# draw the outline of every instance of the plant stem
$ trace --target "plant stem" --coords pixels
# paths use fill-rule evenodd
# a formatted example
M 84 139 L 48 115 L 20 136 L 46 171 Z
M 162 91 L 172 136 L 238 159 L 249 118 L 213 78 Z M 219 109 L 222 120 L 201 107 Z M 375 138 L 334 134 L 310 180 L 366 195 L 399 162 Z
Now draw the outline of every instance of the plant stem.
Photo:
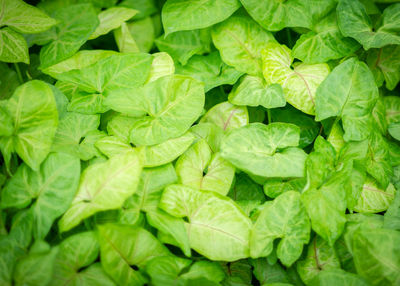
M 272 123 L 272 119 L 270 109 L 267 109 L 267 114 L 268 124 Z
M 17 73 L 18 79 L 21 85 L 22 83 L 23 85 L 24 81 L 21 73 L 21 71 L 19 67 L 18 63 L 14 63 L 14 66 Z
M 286 28 L 286 33 L 289 46 L 291 49 L 293 46 L 291 33 L 289 28 Z

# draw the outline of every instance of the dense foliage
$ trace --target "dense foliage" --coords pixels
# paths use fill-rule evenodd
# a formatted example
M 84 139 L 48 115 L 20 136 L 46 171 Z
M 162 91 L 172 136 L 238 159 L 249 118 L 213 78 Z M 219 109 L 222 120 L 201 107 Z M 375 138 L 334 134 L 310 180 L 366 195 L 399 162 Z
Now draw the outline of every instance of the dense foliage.
M 20 0 L 0 0 L 0 200 L 0 285 L 71 285 L 92 286 L 115 285 L 196 286 L 227 285 L 353 285 L 400 285 L 400 184 L 400 4 L 393 0 L 43 0 L 28 4 Z

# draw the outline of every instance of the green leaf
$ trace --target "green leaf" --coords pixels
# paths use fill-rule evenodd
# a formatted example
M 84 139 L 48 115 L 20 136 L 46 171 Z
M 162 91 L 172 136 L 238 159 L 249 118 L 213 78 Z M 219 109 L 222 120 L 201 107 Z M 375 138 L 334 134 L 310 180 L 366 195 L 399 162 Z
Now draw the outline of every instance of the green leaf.
M 175 68 L 173 60 L 170 55 L 164 52 L 158 52 L 160 53 L 156 53 L 152 54 L 153 58 L 153 61 L 150 69 L 150 73 L 148 78 L 146 82 L 147 83 L 157 80 L 159 78 L 170 75 L 173 75 L 175 71 Z
M 361 213 L 377 213 L 382 212 L 387 210 L 390 204 L 393 200 L 395 196 L 396 190 L 392 184 L 389 184 L 386 189 L 380 189 L 374 181 L 375 180 L 367 179 L 362 188 L 362 191 L 357 203 L 354 207 L 354 211 Z
M 299 178 L 290 180 L 274 179 L 270 179 L 265 182 L 263 188 L 265 195 L 266 195 L 271 198 L 275 198 L 282 194 L 282 193 L 290 191 L 294 191 L 301 192 L 305 186 L 307 182 L 305 178 Z
M 212 32 L 212 39 L 215 46 L 220 52 L 222 60 L 227 64 L 236 68 L 236 70 L 253 75 L 261 75 L 262 73 L 261 51 L 265 48 L 266 44 L 271 42 L 275 42 L 273 35 L 263 29 L 249 17 L 239 16 L 234 16 L 223 22 L 213 27 Z
M 40 68 L 43 69 L 58 63 L 74 55 L 79 49 L 88 39 L 95 30 L 99 23 L 97 15 L 91 4 L 78 4 L 65 7 L 56 11 L 53 16 L 58 22 L 58 23 L 53 29 L 46 33 L 48 43 L 44 46 L 42 48 L 40 52 Z
M 20 84 L 17 73 L 14 70 L 10 69 L 6 63 L 0 63 L 0 78 L 1 76 L 0 85 L 0 100 L 7 99 L 11 97 L 15 90 Z
M 119 28 L 123 22 L 127 21 L 133 17 L 138 11 L 132 9 L 121 7 L 112 7 L 100 12 L 98 15 L 99 20 L 99 24 L 94 32 L 90 35 L 89 40 L 94 39 L 100 36 L 108 33 L 112 30 Z
M 123 24 L 122 22 L 119 28 L 114 30 L 114 37 L 119 51 L 123 53 L 133 53 L 138 52 L 140 51 L 138 46 L 128 27 L 128 24 L 124 22 Z
M 343 36 L 340 31 L 336 21 L 336 14 L 334 11 L 329 14 L 313 27 L 312 31 L 300 36 L 292 50 L 293 57 L 297 58 L 306 63 L 323 63 L 332 60 L 341 58 L 350 55 L 360 48 L 359 44 L 355 40 Z
M 152 145 L 164 142 L 169 139 L 183 135 L 198 118 L 202 110 L 204 103 L 204 96 L 203 85 L 197 81 L 189 77 L 175 75 L 177 76 L 168 76 L 160 78 L 146 85 L 135 94 L 135 100 L 140 102 L 143 109 L 148 115 L 140 118 L 133 124 L 130 139 L 135 145 Z
M 13 274 L 15 285 L 38 285 L 47 285 L 51 280 L 52 272 L 54 268 L 54 263 L 58 250 L 57 248 L 52 248 L 50 251 L 38 253 L 32 252 L 25 257 L 18 261 Z
M 131 8 L 137 10 L 138 12 L 134 17 L 133 19 L 136 20 L 149 16 L 157 12 L 157 6 L 154 0 L 124 0 L 118 5 L 121 6 Z
M 299 141 L 299 128 L 295 125 L 283 123 L 274 123 L 267 125 L 259 123 L 252 123 L 250 124 L 233 130 L 224 137 L 221 144 L 221 156 L 238 168 L 253 175 L 264 177 L 303 177 L 306 155 L 303 150 L 295 147 Z
M 261 285 L 268 284 L 284 282 L 289 282 L 287 273 L 279 263 L 273 265 L 269 264 L 266 258 L 260 258 L 256 259 L 250 259 L 250 262 L 253 267 L 253 273 Z
M 9 26 L 14 30 L 21 33 L 28 34 L 39 33 L 47 30 L 56 24 L 56 21 L 48 16 L 36 7 L 27 4 L 21 0 L 1 0 L 0 3 L 1 11 L 0 22 L 0 26 Z
M 353 238 L 353 251 L 354 261 L 358 274 L 362 276 L 373 285 L 394 285 L 400 281 L 400 258 L 397 254 L 400 250 L 400 233 L 397 231 L 389 229 L 361 229 L 356 231 Z
M 187 186 L 201 190 L 212 191 L 224 195 L 228 193 L 232 183 L 235 174 L 235 170 L 233 166 L 222 158 L 219 153 L 212 154 L 212 152 L 207 142 L 204 139 L 197 142 L 178 159 L 175 166 L 180 183 Z
M 181 31 L 170 34 L 167 36 L 163 35 L 156 39 L 155 43 L 158 49 L 163 52 L 167 52 L 169 54 L 177 61 L 182 65 L 186 65 L 187 61 L 195 54 L 202 54 L 210 50 L 210 42 L 209 29 L 203 29 L 201 30 L 197 30 Z
M 208 55 L 204 56 L 196 55 L 189 59 L 185 66 L 182 66 L 178 64 L 176 66 L 176 73 L 179 74 L 190 76 L 204 83 L 204 88 L 206 92 L 213 88 L 221 85 L 228 84 L 233 85 L 240 77 L 242 73 L 227 65 L 223 63 L 218 52 L 213 52 Z
M 88 135 L 90 131 L 97 130 L 100 123 L 100 116 L 96 115 L 88 115 L 72 112 L 68 112 L 60 121 L 52 146 L 51 150 L 54 152 L 60 152 L 67 153 L 80 158 L 83 159 L 84 154 L 83 145 L 82 139 Z
M 400 27 L 400 4 L 394 4 L 386 8 L 383 13 L 381 18 L 379 27 L 375 27 L 363 4 L 357 0 L 356 1 L 350 0 L 340 0 L 337 9 L 337 17 L 339 26 L 342 34 L 346 37 L 352 37 L 362 44 L 365 50 L 372 48 L 380 48 L 389 45 L 400 44 L 400 37 L 398 34 Z
M 179 31 L 199 29 L 209 27 L 226 19 L 234 13 L 240 6 L 239 0 L 224 0 L 220 1 L 214 0 L 168 0 L 164 5 L 162 9 L 162 21 L 166 35 Z
M 398 191 L 397 190 L 394 198 L 389 207 L 384 215 L 384 227 L 393 229 L 400 230 L 400 192 Z
M 302 63 L 297 63 L 293 64 L 293 58 L 290 51 L 285 45 L 281 45 L 277 43 L 269 43 L 262 52 L 263 74 L 267 84 L 280 84 L 282 87 L 287 101 L 296 108 L 308 114 L 314 115 L 315 111 L 315 100 L 317 88 L 329 74 L 330 70 L 328 64 L 315 64 L 311 65 Z
M 224 102 L 215 105 L 201 118 L 200 123 L 212 123 L 219 127 L 225 132 L 247 125 L 249 121 L 247 109 L 246 107 L 236 106 L 228 102 Z
M 51 153 L 42 164 L 39 171 L 33 171 L 26 164 L 21 165 L 15 174 L 3 190 L 1 204 L 2 208 L 8 208 L 12 207 L 23 208 L 28 206 L 33 202 L 31 206 L 34 221 L 33 228 L 33 234 L 36 239 L 44 239 L 51 227 L 55 219 L 62 215 L 68 208 L 71 203 L 79 182 L 80 170 L 80 164 L 79 159 L 66 154 L 58 153 Z
M 301 202 L 299 193 L 290 191 L 284 193 L 276 198 L 273 202 L 266 202 L 257 219 L 253 226 L 250 238 L 250 253 L 252 258 L 268 256 L 273 251 L 273 243 L 276 238 L 281 238 L 277 250 L 277 256 L 285 266 L 291 266 L 300 256 L 303 249 L 303 245 L 309 241 L 310 237 L 310 223 L 305 209 Z
M 366 139 L 370 132 L 370 123 L 372 110 L 378 98 L 378 91 L 372 74 L 365 63 L 358 61 L 355 57 L 345 61 L 333 69 L 332 73 L 322 83 L 318 89 L 316 95 L 316 120 L 320 121 L 330 117 L 335 116 L 342 119 L 343 127 L 345 132 L 344 137 L 345 142 L 350 140 L 359 141 Z
M 400 80 L 400 45 L 390 45 L 384 47 L 380 49 L 370 49 L 367 58 L 367 62 L 369 66 L 375 77 L 376 81 L 379 87 L 383 84 L 383 80 L 385 80 L 387 89 L 392 91 L 396 87 Z
M 329 0 L 330 1 L 322 0 L 293 0 L 289 1 L 273 0 L 264 3 L 257 0 L 241 0 L 242 4 L 249 14 L 265 29 L 271 31 L 278 31 L 286 27 L 297 27 L 312 28 L 315 20 L 326 14 L 336 5 L 335 1 Z
M 82 174 L 79 187 L 75 197 L 69 209 L 64 214 L 59 223 L 60 231 L 67 231 L 80 223 L 84 219 L 100 211 L 115 209 L 121 207 L 126 199 L 135 192 L 138 184 L 141 170 L 141 165 L 137 153 L 133 150 L 123 154 L 115 156 L 105 162 L 92 165 L 86 169 Z
M 170 255 L 168 249 L 164 246 L 149 232 L 142 228 L 136 228 L 128 225 L 106 224 L 98 226 L 98 236 L 100 247 L 100 257 L 103 268 L 108 275 L 119 285 L 144 285 L 148 280 L 138 271 L 134 270 L 131 266 L 142 268 L 154 257 Z
M 366 286 L 370 285 L 369 283 L 359 276 L 355 274 L 347 272 L 341 269 L 336 269 L 332 270 L 324 270 L 319 273 L 314 279 L 310 281 L 310 286 L 323 286 L 340 284 L 345 286 L 349 285 L 360 286 Z
M 391 136 L 395 139 L 399 141 L 400 141 L 400 123 L 398 122 L 393 122 L 395 123 L 391 123 L 388 127 L 388 131 Z
M 146 273 L 150 276 L 152 285 L 158 286 L 165 285 L 172 285 L 180 282 L 179 275 L 183 269 L 190 265 L 191 261 L 182 258 L 170 256 L 159 256 L 161 257 L 156 257 L 149 261 L 149 262 L 146 266 Z
M 69 237 L 61 242 L 58 253 L 55 260 L 53 276 L 49 285 L 54 286 L 62 284 L 63 285 L 75 285 L 79 286 L 90 285 L 98 286 L 103 285 L 114 285 L 114 283 L 106 274 L 99 263 L 94 263 L 99 254 L 99 244 L 96 235 L 92 232 L 83 232 Z
M 18 87 L 11 98 L 5 102 L 5 107 L 12 120 L 12 135 L 0 136 L 0 148 L 6 160 L 6 164 L 8 164 L 7 155 L 15 151 L 23 160 L 26 164 L 34 170 L 38 170 L 40 165 L 48 154 L 58 125 L 58 117 L 55 99 L 52 90 L 48 85 L 41 81 L 34 80 L 26 83 Z M 7 144 L 12 144 L 11 149 L 7 149 Z
M 324 271 L 335 269 L 341 269 L 340 261 L 338 257 L 334 248 L 328 245 L 326 241 L 319 236 L 315 236 L 314 238 L 308 246 L 306 258 L 297 262 L 297 270 L 303 282 L 307 283 L 307 284 L 314 280 L 312 279 L 320 274 L 323 270 Z
M 17 62 L 23 62 L 27 64 L 30 62 L 28 52 L 28 47 L 26 42 L 23 36 L 10 28 L 6 27 L 7 28 L 0 29 L 0 61 L 16 63 Z
M 397 96 L 384 96 L 383 99 L 386 111 L 386 121 L 388 125 L 392 123 L 400 121 L 400 98 Z
M 221 196 L 212 192 L 203 191 L 194 189 L 181 185 L 170 185 L 164 191 L 160 202 L 159 207 L 175 217 L 185 217 L 189 220 L 186 225 L 189 237 L 191 247 L 199 253 L 212 260 L 218 260 L 233 261 L 239 259 L 249 257 L 249 239 L 251 224 L 249 219 L 230 199 Z M 225 219 L 229 216 L 229 220 Z
M 284 96 L 283 91 L 281 86 L 277 84 L 267 85 L 263 78 L 255 76 L 246 75 L 241 79 L 240 83 L 236 85 L 229 95 L 228 100 L 233 104 L 237 105 L 258 106 L 260 105 L 266 108 L 275 108 L 285 106 L 286 102 Z

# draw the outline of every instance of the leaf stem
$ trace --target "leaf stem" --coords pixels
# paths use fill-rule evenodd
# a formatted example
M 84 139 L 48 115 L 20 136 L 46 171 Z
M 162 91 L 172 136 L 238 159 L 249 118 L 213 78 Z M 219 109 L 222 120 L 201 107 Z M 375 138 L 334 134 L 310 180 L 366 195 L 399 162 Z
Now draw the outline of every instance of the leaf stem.
M 292 48 L 293 46 L 292 38 L 291 33 L 289 28 L 286 28 L 286 33 L 289 47 Z
M 14 66 L 17 73 L 18 79 L 21 85 L 22 84 L 24 83 L 24 82 L 21 72 L 20 68 L 18 64 L 19 63 L 14 63 Z

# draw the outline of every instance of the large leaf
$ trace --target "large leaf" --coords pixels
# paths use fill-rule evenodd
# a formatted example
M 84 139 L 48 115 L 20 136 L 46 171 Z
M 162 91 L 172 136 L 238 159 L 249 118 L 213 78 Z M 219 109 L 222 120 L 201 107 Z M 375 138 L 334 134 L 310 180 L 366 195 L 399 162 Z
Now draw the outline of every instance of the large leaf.
M 348 286 L 346 285 L 366 286 L 371 285 L 361 277 L 355 274 L 345 271 L 341 269 L 335 269 L 333 270 L 324 270 L 319 273 L 315 278 L 310 281 L 308 285 L 313 286 L 339 285 Z
M 250 253 L 253 258 L 268 256 L 272 252 L 274 239 L 281 238 L 277 250 L 277 256 L 285 266 L 291 266 L 300 256 L 302 252 L 304 244 L 308 243 L 310 236 L 310 222 L 305 209 L 301 202 L 299 193 L 290 191 L 279 196 L 272 202 L 267 202 L 262 209 L 252 229 L 250 240 Z
M 315 96 L 317 88 L 324 80 L 330 72 L 329 66 L 326 64 L 315 64 L 311 65 L 302 63 L 296 63 L 292 65 L 293 61 L 290 50 L 285 45 L 281 45 L 277 43 L 269 43 L 262 52 L 263 70 L 263 74 L 265 79 L 268 84 L 272 84 L 276 83 L 282 86 L 286 100 L 292 105 L 305 113 L 313 115 L 315 112 Z
M 380 189 L 374 181 L 375 180 L 367 179 L 362 188 L 362 191 L 357 203 L 354 207 L 354 211 L 361 213 L 377 213 L 382 212 L 387 210 L 390 204 L 393 200 L 395 196 L 396 190 L 392 184 L 389 184 L 385 190 Z
M 353 39 L 345 37 L 342 35 L 336 22 L 336 13 L 333 11 L 314 26 L 313 27 L 312 31 L 302 35 L 296 42 L 292 52 L 293 56 L 306 63 L 321 63 L 329 61 L 327 60 L 338 59 L 347 56 L 359 49 L 359 44 Z
M 177 31 L 190 30 L 205 28 L 213 25 L 224 20 L 233 14 L 240 6 L 240 4 L 238 0 L 182 0 L 168 0 L 163 7 L 162 12 L 162 22 L 167 35 Z
M 268 32 L 263 29 L 249 17 L 238 16 L 234 16 L 223 22 L 213 27 L 212 34 L 213 43 L 220 52 L 222 60 L 227 64 L 234 67 L 239 71 L 254 75 L 261 75 L 262 71 L 261 52 L 268 42 L 275 42 L 275 40 L 271 33 Z
M 180 183 L 195 188 L 208 191 L 212 191 L 224 195 L 228 193 L 232 183 L 235 174 L 235 170 L 233 166 L 222 158 L 219 153 L 213 154 L 207 142 L 204 139 L 197 142 L 178 159 L 175 166 Z
M 203 85 L 197 81 L 189 77 L 176 75 L 178 76 L 168 76 L 160 78 L 148 84 L 136 93 L 134 101 L 139 101 L 142 108 L 148 115 L 140 118 L 133 124 L 130 139 L 136 145 L 152 145 L 164 142 L 169 139 L 183 135 L 198 118 L 202 110 L 204 103 L 204 94 Z
M 213 88 L 221 85 L 228 84 L 232 85 L 238 80 L 242 73 L 229 66 L 222 62 L 218 52 L 214 52 L 210 54 L 205 56 L 195 55 L 189 60 L 185 66 L 177 64 L 176 69 L 176 73 L 179 74 L 191 76 L 196 79 L 204 83 L 205 87 L 204 88 L 206 92 Z
M 335 1 L 329 0 L 290 0 L 286 1 L 274 0 L 264 2 L 257 0 L 241 0 L 241 2 L 250 15 L 264 28 L 270 31 L 278 31 L 286 27 L 298 27 L 311 28 L 313 25 L 315 20 L 328 13 L 335 5 Z
M 274 123 L 267 125 L 259 123 L 253 123 L 233 130 L 226 135 L 222 141 L 221 146 L 221 156 L 238 168 L 251 174 L 263 177 L 303 177 L 306 155 L 303 150 L 295 147 L 299 141 L 299 128 L 295 125 L 283 123 Z
M 10 28 L 6 27 L 7 28 L 0 29 L 0 61 L 9 62 L 23 62 L 29 64 L 28 46 L 23 36 Z
M 100 36 L 108 33 L 112 30 L 117 29 L 120 25 L 134 16 L 137 12 L 136 10 L 123 7 L 112 7 L 103 11 L 98 14 L 99 24 L 96 29 L 91 35 L 88 39 L 94 39 Z
M 46 68 L 68 58 L 76 53 L 79 49 L 88 39 L 95 30 L 99 23 L 97 15 L 92 5 L 88 4 L 79 4 L 65 7 L 56 11 L 53 16 L 58 22 L 58 24 L 45 34 L 46 41 L 42 44 L 47 44 L 40 50 L 40 55 L 41 69 Z
M 400 44 L 400 37 L 398 34 L 400 30 L 400 4 L 394 4 L 386 8 L 382 14 L 381 25 L 378 27 L 374 27 L 373 23 L 367 12 L 365 7 L 359 0 L 340 0 L 337 9 L 338 24 L 343 35 L 347 37 L 352 37 L 362 44 L 365 50 L 372 48 L 379 48 L 393 44 Z
M 132 266 L 141 268 L 146 266 L 147 262 L 151 260 L 153 257 L 170 255 L 168 249 L 164 246 L 149 232 L 142 228 L 137 228 L 125 225 L 108 224 L 98 226 L 98 236 L 100 247 L 101 263 L 104 269 L 113 279 L 119 285 L 144 285 L 148 280 L 138 271 L 134 270 Z
M 12 27 L 12 29 L 24 34 L 39 33 L 44 31 L 55 25 L 56 21 L 48 16 L 43 12 L 39 9 L 35 7 L 28 4 L 21 0 L 1 0 L 0 5 L 1 9 L 0 26 L 7 26 Z
M 49 153 L 51 146 L 58 124 L 58 114 L 55 99 L 52 90 L 49 85 L 41 81 L 34 80 L 26 83 L 18 87 L 11 98 L 5 102 L 4 106 L 6 110 L 0 110 L 1 116 L 6 115 L 9 119 L 9 127 L 12 131 L 9 134 L 1 132 L 5 135 L 0 136 L 0 150 L 2 151 L 6 164 L 8 164 L 11 153 L 15 151 L 22 158 L 26 164 L 34 170 L 38 170 L 40 165 Z
M 209 48 L 210 42 L 209 29 L 204 29 L 202 30 L 197 30 L 181 31 L 170 34 L 167 36 L 163 35 L 156 39 L 155 43 L 158 49 L 169 54 L 182 65 L 186 65 L 187 61 L 195 54 L 202 54 L 205 52 L 209 51 L 210 47 Z
M 400 258 L 397 254 L 400 250 L 400 234 L 398 231 L 387 229 L 368 229 L 362 230 L 360 229 L 354 233 L 352 250 L 354 258 L 354 262 L 358 273 L 369 281 L 373 285 L 395 285 L 399 283 L 400 279 Z
M 33 228 L 33 234 L 36 239 L 44 239 L 51 227 L 55 219 L 63 214 L 68 208 L 72 201 L 79 183 L 80 171 L 80 164 L 79 159 L 68 154 L 56 153 L 51 153 L 43 163 L 38 171 L 34 171 L 24 164 L 21 165 L 16 173 L 8 183 L 2 192 L 2 197 L 1 204 L 2 208 L 8 208 L 12 207 L 23 208 L 28 206 L 34 201 L 31 207 L 34 221 Z
M 345 130 L 344 139 L 347 141 L 352 140 L 359 141 L 367 138 L 370 132 L 370 121 L 372 110 L 378 98 L 378 90 L 371 72 L 366 64 L 357 60 L 356 58 L 351 58 L 338 65 L 320 86 L 317 91 L 315 103 L 316 103 L 316 120 L 320 121 L 330 117 L 336 116 L 342 119 L 344 132 Z
M 115 284 L 106 274 L 99 263 L 93 263 L 97 258 L 99 254 L 99 245 L 95 233 L 91 232 L 84 232 L 71 236 L 61 242 L 54 265 L 54 271 L 51 281 L 49 285 L 54 286 L 62 284 L 63 285 L 70 285 L 83 286 L 88 285 L 99 286 L 104 285 L 111 286 Z
M 211 260 L 219 260 L 232 261 L 249 256 L 249 239 L 251 224 L 250 220 L 230 199 L 221 196 L 212 192 L 203 191 L 194 189 L 181 185 L 170 185 L 164 190 L 159 207 L 174 216 L 188 219 L 187 228 L 190 244 L 193 249 Z M 229 220 L 225 219 L 229 216 Z
M 273 108 L 285 106 L 286 102 L 284 96 L 283 91 L 281 86 L 277 84 L 267 85 L 263 78 L 247 75 L 243 77 L 238 85 L 236 85 L 229 95 L 228 100 L 233 104 L 237 105 L 258 106 L 260 105 L 266 108 Z
M 334 269 L 340 269 L 340 262 L 338 257 L 334 248 L 330 246 L 326 241 L 319 236 L 315 236 L 314 238 L 308 246 L 306 258 L 297 262 L 297 270 L 300 276 L 305 283 L 308 283 L 322 271 Z
M 139 158 L 136 151 L 132 150 L 123 154 L 115 156 L 105 162 L 99 163 L 92 165 L 85 170 L 82 175 L 78 191 L 69 209 L 65 213 L 59 222 L 60 230 L 64 231 L 68 230 L 77 225 L 84 219 L 92 215 L 96 212 L 118 208 L 122 206 L 125 200 L 135 192 L 138 184 L 141 170 L 141 166 Z

